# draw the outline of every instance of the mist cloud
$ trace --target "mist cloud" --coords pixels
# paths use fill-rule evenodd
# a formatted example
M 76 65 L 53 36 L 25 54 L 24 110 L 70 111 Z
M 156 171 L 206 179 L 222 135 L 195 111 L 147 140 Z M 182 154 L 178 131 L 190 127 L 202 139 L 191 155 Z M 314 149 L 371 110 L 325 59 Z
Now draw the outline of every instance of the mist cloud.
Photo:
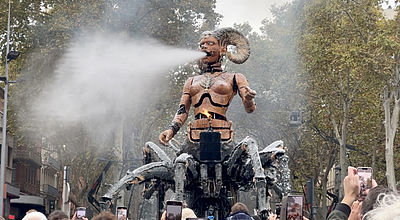
M 122 34 L 98 33 L 74 38 L 72 45 L 58 63 L 54 74 L 54 78 L 44 90 L 43 95 L 39 97 L 35 107 L 36 117 L 59 120 L 65 122 L 88 121 L 109 123 L 103 120 L 111 115 L 122 115 L 130 113 L 137 107 L 146 102 L 153 102 L 159 98 L 161 85 L 165 85 L 168 73 L 173 68 L 205 56 L 202 52 L 176 48 L 163 45 L 153 39 L 145 38 L 132 38 Z

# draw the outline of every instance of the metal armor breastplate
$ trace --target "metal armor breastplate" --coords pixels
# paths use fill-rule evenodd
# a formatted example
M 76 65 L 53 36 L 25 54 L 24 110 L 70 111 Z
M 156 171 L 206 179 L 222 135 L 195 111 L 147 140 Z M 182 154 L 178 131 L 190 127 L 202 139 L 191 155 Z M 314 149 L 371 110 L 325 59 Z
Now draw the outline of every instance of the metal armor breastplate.
M 221 73 L 218 75 L 204 75 L 196 76 L 193 81 L 192 85 L 190 87 L 190 94 L 192 98 L 192 106 L 196 108 L 194 110 L 195 116 L 202 111 L 205 110 L 219 114 L 225 116 L 228 107 L 232 99 L 235 94 L 233 87 L 233 74 L 225 73 Z

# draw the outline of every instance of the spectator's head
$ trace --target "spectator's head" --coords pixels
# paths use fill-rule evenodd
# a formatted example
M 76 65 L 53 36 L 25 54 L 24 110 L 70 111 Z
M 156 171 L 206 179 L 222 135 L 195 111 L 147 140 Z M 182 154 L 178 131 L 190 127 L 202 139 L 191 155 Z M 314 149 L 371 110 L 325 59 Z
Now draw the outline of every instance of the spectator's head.
M 180 219 L 185 220 L 188 218 L 197 218 L 197 217 L 193 211 L 192 209 L 188 208 L 183 208 L 182 211 L 182 218 Z
M 25 213 L 28 214 L 32 212 L 36 212 L 38 211 L 34 209 L 30 209 Z
M 26 215 L 25 216 L 22 220 L 47 220 L 46 216 L 43 213 L 39 212 L 31 212 Z
M 370 190 L 362 203 L 362 205 L 361 214 L 364 215 L 369 211 L 373 209 L 376 204 L 376 203 L 380 198 L 380 197 L 385 195 L 386 194 L 390 194 L 394 192 L 390 189 L 382 186 L 378 186 L 376 187 L 375 187 Z
M 110 212 L 102 212 L 100 213 L 96 216 L 93 218 L 91 219 L 94 220 L 117 220 L 116 216 Z
M 48 220 L 58 220 L 69 219 L 69 216 L 62 211 L 60 210 L 56 210 L 54 211 L 48 216 Z
M 364 215 L 363 219 L 370 220 L 390 220 L 397 219 L 400 215 L 400 197 L 398 194 L 390 193 L 388 194 L 380 194 L 376 197 L 378 198 L 376 204 L 373 209 L 368 212 Z
M 240 212 L 245 212 L 243 213 L 249 214 L 249 211 L 246 205 L 240 202 L 238 202 L 234 204 L 231 209 L 231 214 L 232 214 Z
M 0 215 L 0 220 L 5 220 L 5 218 L 1 216 Z

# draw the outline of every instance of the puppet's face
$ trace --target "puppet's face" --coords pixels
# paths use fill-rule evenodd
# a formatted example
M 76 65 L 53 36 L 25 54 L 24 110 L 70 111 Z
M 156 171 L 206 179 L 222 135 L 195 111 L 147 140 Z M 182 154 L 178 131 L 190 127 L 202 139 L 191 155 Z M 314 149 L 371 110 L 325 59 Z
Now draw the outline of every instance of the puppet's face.
M 202 63 L 207 64 L 212 64 L 220 61 L 221 56 L 225 55 L 225 51 L 224 47 L 221 47 L 217 39 L 217 38 L 210 36 L 206 36 L 200 40 L 199 47 L 199 49 L 207 54 L 206 57 L 205 57 L 201 59 Z

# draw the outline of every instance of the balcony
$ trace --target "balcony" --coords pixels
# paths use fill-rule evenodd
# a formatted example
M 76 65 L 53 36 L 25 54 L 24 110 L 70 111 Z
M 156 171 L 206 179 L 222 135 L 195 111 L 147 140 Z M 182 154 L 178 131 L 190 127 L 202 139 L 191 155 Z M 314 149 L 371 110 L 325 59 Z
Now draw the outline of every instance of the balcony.
M 36 184 L 29 183 L 23 182 L 25 183 L 17 182 L 17 185 L 20 189 L 20 191 L 26 194 L 31 195 L 35 195 L 39 196 L 40 194 L 40 185 L 36 183 Z
M 27 149 L 19 149 L 17 148 L 14 159 L 16 161 L 30 161 L 33 163 L 38 165 L 39 167 L 41 164 L 41 155 L 35 152 L 31 151 Z
M 5 174 L 5 181 L 8 183 L 14 184 L 16 179 L 16 169 L 14 168 L 6 167 Z
M 58 161 L 54 158 L 50 156 L 48 156 L 44 161 L 44 163 L 43 164 L 50 168 L 54 169 L 56 171 L 60 171 L 60 169 L 61 165 L 59 161 Z
M 39 175 L 40 169 L 38 166 L 34 166 L 30 163 L 22 162 L 18 162 L 15 167 L 16 167 L 15 178 L 15 184 L 19 187 L 21 192 L 31 195 L 39 195 L 40 193 L 40 180 Z
M 44 184 L 43 187 L 43 193 L 47 195 L 48 196 L 56 198 L 58 197 L 58 189 L 48 184 Z

